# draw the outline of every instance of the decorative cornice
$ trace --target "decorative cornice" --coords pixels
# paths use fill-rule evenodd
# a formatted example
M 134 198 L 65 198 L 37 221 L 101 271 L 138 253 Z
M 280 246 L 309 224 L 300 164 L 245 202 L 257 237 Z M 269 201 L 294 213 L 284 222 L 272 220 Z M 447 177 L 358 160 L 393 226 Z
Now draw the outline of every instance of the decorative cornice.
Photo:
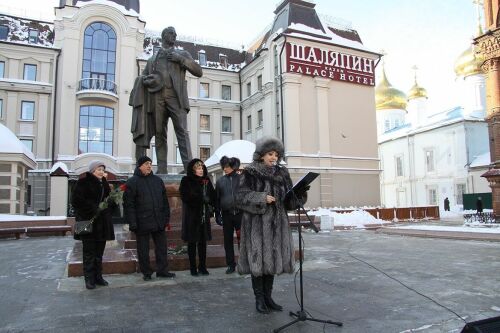
M 500 58 L 493 58 L 485 61 L 481 66 L 482 71 L 487 74 L 488 72 L 493 71 L 498 71 L 500 68 Z
M 476 53 L 480 54 L 483 59 L 488 60 L 495 58 L 500 58 L 500 28 L 493 31 L 488 31 L 483 35 L 475 39 L 474 44 L 478 45 Z

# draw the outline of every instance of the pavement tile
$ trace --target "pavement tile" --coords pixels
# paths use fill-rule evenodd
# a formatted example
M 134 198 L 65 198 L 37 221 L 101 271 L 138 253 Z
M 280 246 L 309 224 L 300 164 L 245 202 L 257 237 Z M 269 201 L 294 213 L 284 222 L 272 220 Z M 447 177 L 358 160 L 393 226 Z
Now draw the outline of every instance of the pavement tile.
M 318 234 L 305 233 L 304 292 L 305 309 L 316 318 L 344 322 L 343 328 L 307 321 L 290 326 L 283 332 L 339 332 L 343 333 L 388 332 L 459 332 L 464 325 L 463 321 L 444 307 L 453 310 L 468 321 L 472 321 L 500 315 L 500 255 L 500 243 L 481 241 L 421 238 L 379 234 L 369 231 L 336 231 Z M 186 271 L 176 272 L 176 279 L 154 279 L 150 282 L 143 282 L 141 274 L 107 275 L 110 286 L 90 291 L 85 289 L 82 278 L 67 278 L 65 272 L 65 259 L 75 243 L 70 237 L 38 237 L 18 240 L 0 240 L 0 332 L 268 332 L 291 321 L 289 311 L 298 311 L 298 280 L 295 275 L 286 274 L 276 277 L 273 296 L 276 302 L 284 306 L 284 311 L 265 315 L 256 313 L 250 278 L 236 274 L 226 275 L 224 268 L 211 269 L 209 276 L 193 277 Z M 437 304 L 420 294 L 428 296 L 441 305 Z

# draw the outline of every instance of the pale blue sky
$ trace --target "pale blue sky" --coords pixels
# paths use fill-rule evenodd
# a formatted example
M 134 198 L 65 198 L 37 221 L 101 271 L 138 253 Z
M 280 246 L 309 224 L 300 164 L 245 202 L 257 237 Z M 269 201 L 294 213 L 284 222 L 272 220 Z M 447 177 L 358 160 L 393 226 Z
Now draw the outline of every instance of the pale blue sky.
M 413 65 L 419 66 L 418 82 L 427 89 L 429 96 L 429 106 L 434 113 L 458 104 L 455 86 L 454 61 L 467 47 L 477 28 L 476 6 L 469 0 L 315 0 L 317 12 L 349 22 L 360 35 L 364 44 L 373 51 L 385 50 L 387 54 L 385 61 L 388 78 L 395 87 L 406 92 L 413 84 Z M 141 0 L 141 16 L 146 22 L 148 30 L 160 30 L 169 25 L 175 25 L 178 35 L 186 35 L 227 42 L 236 47 L 243 44 L 248 45 L 273 19 L 277 1 L 269 0 L 191 0 L 177 1 Z M 26 11 L 41 11 L 46 16 L 52 13 L 51 7 L 57 6 L 60 0 L 1 0 L 0 10 L 4 11 L 7 7 L 18 8 L 21 1 Z

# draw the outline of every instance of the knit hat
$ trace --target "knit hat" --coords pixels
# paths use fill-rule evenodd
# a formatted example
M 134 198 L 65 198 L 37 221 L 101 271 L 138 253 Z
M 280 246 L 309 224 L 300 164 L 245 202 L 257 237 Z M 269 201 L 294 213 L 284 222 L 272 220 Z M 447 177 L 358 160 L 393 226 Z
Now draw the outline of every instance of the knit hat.
M 274 137 L 266 136 L 268 137 L 263 137 L 256 142 L 256 147 L 255 151 L 253 155 L 253 160 L 258 161 L 267 153 L 271 151 L 277 152 L 279 160 L 283 159 L 284 153 L 284 148 L 283 144 L 280 139 Z
M 139 167 L 143 164 L 149 161 L 150 162 L 152 162 L 151 158 L 150 158 L 147 156 L 143 156 L 137 159 L 137 167 Z
M 96 160 L 92 160 L 89 164 L 89 172 L 92 173 L 100 166 L 104 167 L 105 170 L 105 165 L 102 161 Z

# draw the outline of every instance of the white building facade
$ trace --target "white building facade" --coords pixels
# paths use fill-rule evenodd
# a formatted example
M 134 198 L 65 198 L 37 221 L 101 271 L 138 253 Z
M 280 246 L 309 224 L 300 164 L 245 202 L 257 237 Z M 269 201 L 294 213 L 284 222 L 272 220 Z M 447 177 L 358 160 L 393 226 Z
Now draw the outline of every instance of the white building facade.
M 355 30 L 333 28 L 321 21 L 316 13 L 314 3 L 302 0 L 284 0 L 276 7 L 276 17 L 271 29 L 246 51 L 178 39 L 177 46 L 186 49 L 203 68 L 203 77 L 186 76 L 191 109 L 187 119 L 193 154 L 205 160 L 222 144 L 237 139 L 256 140 L 265 134 L 283 138 L 287 166 L 295 180 L 309 171 L 320 172 L 320 177 L 311 188 L 309 204 L 313 206 L 356 205 L 376 205 L 380 203 L 379 186 L 379 163 L 377 147 L 374 96 L 374 71 L 380 55 L 365 49 Z M 30 173 L 29 181 L 32 196 L 27 207 L 36 214 L 50 211 L 50 169 L 58 162 L 68 166 L 70 179 L 75 179 L 86 170 L 89 160 L 100 159 L 105 161 L 110 180 L 127 178 L 133 173 L 135 148 L 130 130 L 132 113 L 129 100 L 135 77 L 141 73 L 148 59 L 160 44 L 160 32 L 149 32 L 140 15 L 139 1 L 103 1 L 61 0 L 55 11 L 55 22 L 44 22 L 0 13 L 0 120 L 34 153 L 38 167 Z M 173 129 L 169 123 L 168 136 L 168 169 L 172 174 L 183 170 Z M 291 12 L 308 12 L 303 22 L 291 22 Z M 153 139 L 149 155 L 155 160 Z
M 460 106 L 438 113 L 433 113 L 427 107 L 427 92 L 416 82 L 407 95 L 389 85 L 384 72 L 382 81 L 377 87 L 377 113 L 379 152 L 381 160 L 381 203 L 387 207 L 402 207 L 432 205 L 438 205 L 443 208 L 444 199 L 448 197 L 451 206 L 462 205 L 462 195 L 469 193 L 482 193 L 491 192 L 488 182 L 480 175 L 488 170 L 490 164 L 488 130 L 485 118 L 485 94 L 484 77 L 477 61 L 471 51 L 465 51 L 458 60 L 455 70 L 457 75 L 456 94 Z

